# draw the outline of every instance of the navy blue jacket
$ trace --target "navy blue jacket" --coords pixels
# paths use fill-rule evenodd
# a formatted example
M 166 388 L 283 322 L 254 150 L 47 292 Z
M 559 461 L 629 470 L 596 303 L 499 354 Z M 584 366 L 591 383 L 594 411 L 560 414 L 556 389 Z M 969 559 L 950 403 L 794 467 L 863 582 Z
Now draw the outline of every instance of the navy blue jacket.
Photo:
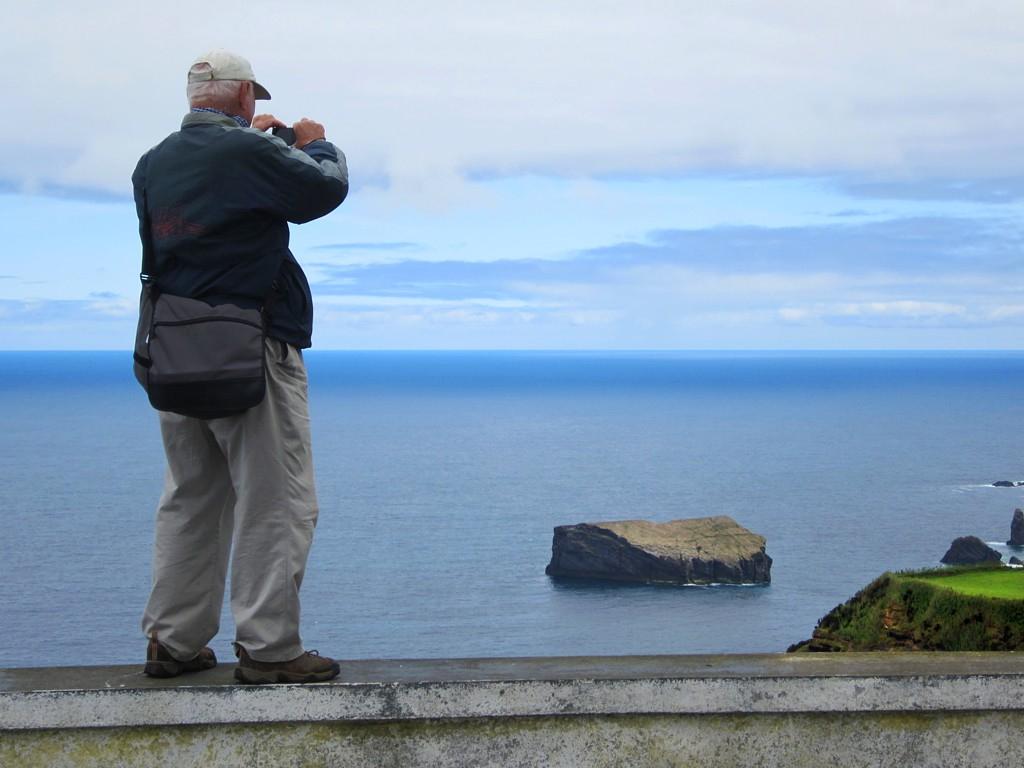
M 240 127 L 230 118 L 216 113 L 194 112 L 184 118 L 182 127 L 140 158 L 132 178 L 141 234 L 145 243 L 146 228 L 150 231 L 156 288 L 171 294 L 203 299 L 213 304 L 229 301 L 244 306 L 258 306 L 274 290 L 269 306 L 268 334 L 303 349 L 311 345 L 313 310 L 308 280 L 289 249 L 289 223 L 303 223 L 325 215 L 340 205 L 348 193 L 348 175 L 344 154 L 327 141 L 315 141 L 298 151 L 266 132 Z

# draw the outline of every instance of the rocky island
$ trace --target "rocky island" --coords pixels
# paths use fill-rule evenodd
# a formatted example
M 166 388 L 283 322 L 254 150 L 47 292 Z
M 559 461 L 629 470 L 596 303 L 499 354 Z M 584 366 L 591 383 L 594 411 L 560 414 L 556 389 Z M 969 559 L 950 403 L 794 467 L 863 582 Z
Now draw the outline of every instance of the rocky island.
M 1015 509 L 1011 523 L 1011 534 L 1007 544 L 1012 547 L 1024 547 L 1024 510 L 1018 508 Z
M 551 560 L 545 571 L 551 577 L 591 578 L 633 582 L 696 584 L 728 583 L 737 584 L 769 583 L 772 560 L 765 552 L 766 538 L 746 529 L 727 515 L 656 523 L 643 520 L 585 523 L 555 527 Z
M 957 537 L 939 562 L 948 565 L 973 565 L 985 563 L 998 563 L 1002 560 L 1000 553 L 990 547 L 978 537 L 974 536 Z

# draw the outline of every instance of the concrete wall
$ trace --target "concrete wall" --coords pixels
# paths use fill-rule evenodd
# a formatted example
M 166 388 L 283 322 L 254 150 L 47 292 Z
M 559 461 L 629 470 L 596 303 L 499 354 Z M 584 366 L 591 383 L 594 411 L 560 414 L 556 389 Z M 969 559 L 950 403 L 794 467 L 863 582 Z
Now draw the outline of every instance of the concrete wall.
M 339 681 L 315 686 L 242 687 L 231 684 L 231 665 L 170 681 L 149 681 L 136 667 L 0 670 L 0 766 L 518 766 L 995 766 L 1024 764 L 1024 655 L 1012 654 L 865 654 L 387 661 L 348 662 Z

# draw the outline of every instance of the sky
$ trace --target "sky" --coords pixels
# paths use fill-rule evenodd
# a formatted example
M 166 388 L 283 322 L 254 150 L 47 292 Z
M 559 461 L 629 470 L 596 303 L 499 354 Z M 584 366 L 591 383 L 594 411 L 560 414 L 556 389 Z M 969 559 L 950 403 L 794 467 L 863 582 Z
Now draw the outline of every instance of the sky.
M 197 55 L 216 47 L 245 55 L 274 98 L 257 106 L 286 121 L 317 118 L 348 158 L 352 187 L 346 203 L 323 219 L 292 228 L 292 250 L 310 278 L 315 304 L 314 348 L 323 349 L 1021 349 L 1024 329 L 1024 5 L 1018 1 L 698 2 L 349 2 L 91 3 L 54 1 L 5 9 L 1 80 L 10 118 L 0 124 L 0 349 L 127 349 L 134 339 L 140 251 L 129 177 L 140 155 L 178 127 L 185 110 L 185 73 Z

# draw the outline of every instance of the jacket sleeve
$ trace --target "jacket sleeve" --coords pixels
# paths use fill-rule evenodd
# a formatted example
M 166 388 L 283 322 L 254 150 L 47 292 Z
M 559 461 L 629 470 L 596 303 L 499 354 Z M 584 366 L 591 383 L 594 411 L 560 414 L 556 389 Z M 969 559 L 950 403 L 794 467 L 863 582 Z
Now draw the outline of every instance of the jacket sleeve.
M 251 208 L 293 223 L 304 223 L 323 216 L 338 207 L 346 198 L 349 186 L 345 155 L 332 144 L 324 140 L 315 141 L 300 150 L 288 146 L 280 139 L 259 131 L 246 131 L 247 135 L 255 138 L 250 149 L 256 154 L 245 163 L 247 181 L 245 195 L 250 197 Z

